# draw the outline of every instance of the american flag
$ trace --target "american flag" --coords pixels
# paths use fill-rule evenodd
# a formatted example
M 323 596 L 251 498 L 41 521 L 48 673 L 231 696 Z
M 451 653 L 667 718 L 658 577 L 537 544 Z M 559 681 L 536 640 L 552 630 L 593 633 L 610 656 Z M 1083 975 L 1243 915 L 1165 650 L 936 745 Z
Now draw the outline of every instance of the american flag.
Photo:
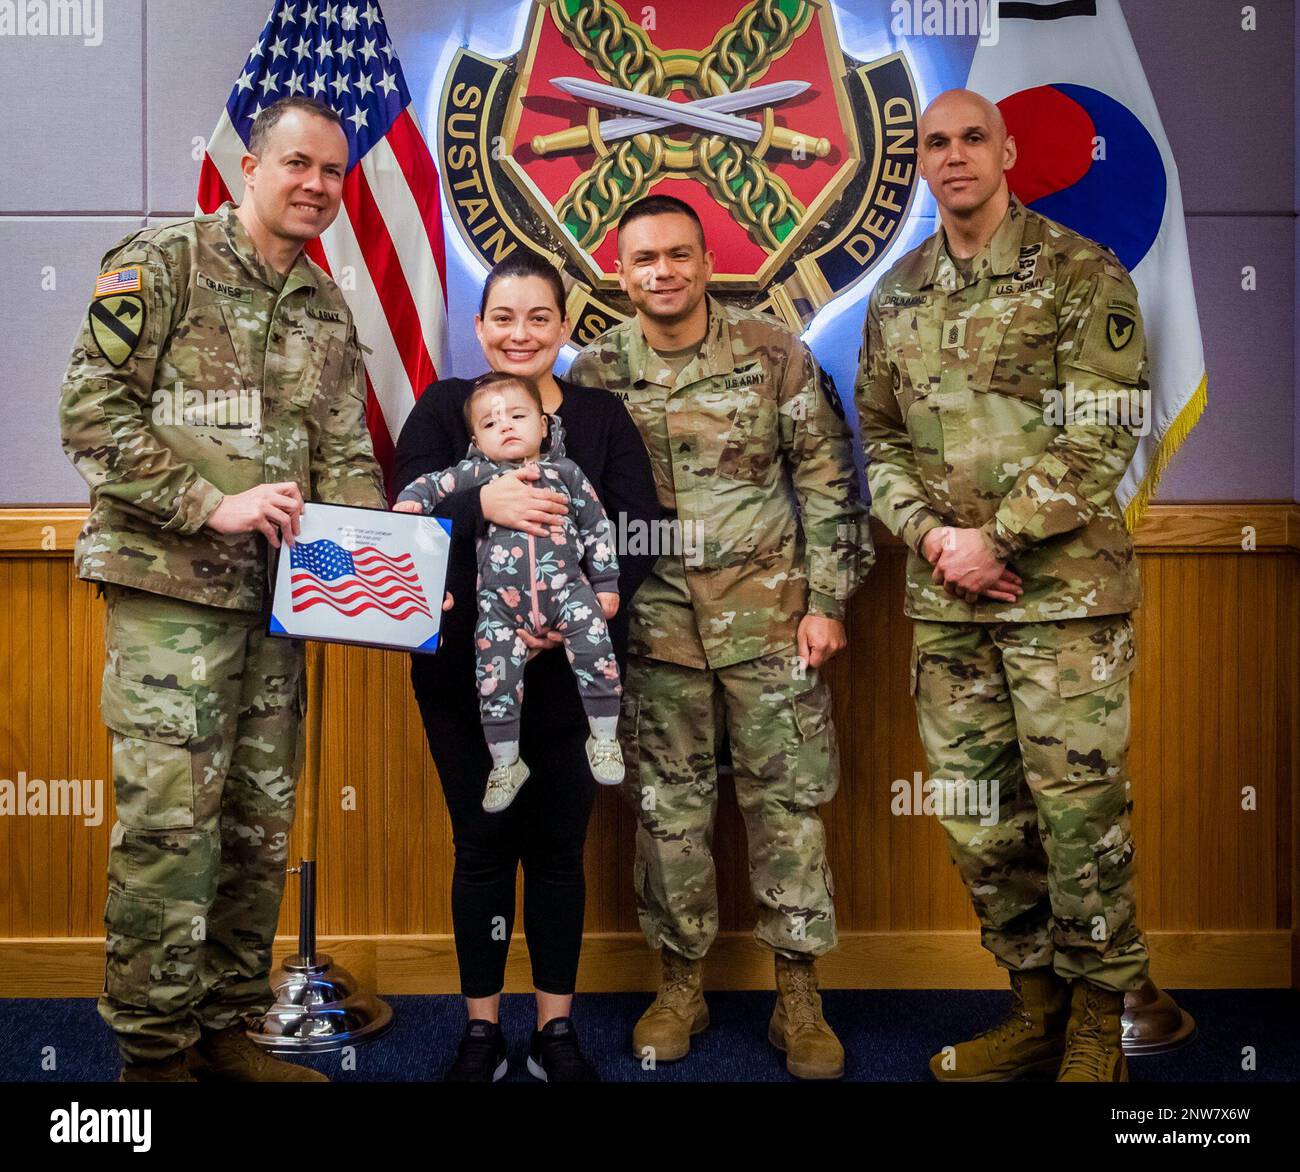
M 307 543 L 297 543 L 291 548 L 290 557 L 292 609 L 297 613 L 323 603 L 349 618 L 372 608 L 396 620 L 403 620 L 414 614 L 432 616 L 410 555 L 389 556 L 369 545 L 351 552 L 331 540 L 321 539 Z
M 97 278 L 95 292 L 96 298 L 117 292 L 127 292 L 140 290 L 142 282 L 140 267 L 132 267 L 113 271 Z
M 447 374 L 446 269 L 438 175 L 377 3 L 307 3 L 276 0 L 210 139 L 200 176 L 198 206 L 203 214 L 244 195 L 240 163 L 256 114 L 281 97 L 305 94 L 329 105 L 342 116 L 351 150 L 340 215 L 329 231 L 306 248 L 311 258 L 336 277 L 346 269 L 355 284 L 343 289 L 362 341 L 373 353 L 366 355 L 368 423 L 379 463 L 389 469 L 397 436 L 415 400 L 440 373 Z

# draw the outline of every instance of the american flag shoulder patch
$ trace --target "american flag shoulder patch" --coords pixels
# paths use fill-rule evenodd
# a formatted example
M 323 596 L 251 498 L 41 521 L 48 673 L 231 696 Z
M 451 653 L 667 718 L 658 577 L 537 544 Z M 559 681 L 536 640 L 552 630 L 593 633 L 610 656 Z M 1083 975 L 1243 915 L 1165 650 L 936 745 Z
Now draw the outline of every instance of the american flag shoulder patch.
M 102 274 L 97 278 L 95 288 L 95 297 L 99 298 L 121 293 L 138 292 L 142 287 L 142 271 L 140 267 L 133 266 L 118 269 Z

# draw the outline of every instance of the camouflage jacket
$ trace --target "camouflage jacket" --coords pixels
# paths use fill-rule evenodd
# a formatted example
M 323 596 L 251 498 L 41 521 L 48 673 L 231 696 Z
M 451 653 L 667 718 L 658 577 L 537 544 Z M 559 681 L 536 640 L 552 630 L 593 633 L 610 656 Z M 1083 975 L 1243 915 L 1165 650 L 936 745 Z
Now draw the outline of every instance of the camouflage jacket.
M 677 514 L 679 541 L 662 552 L 655 569 L 631 601 L 630 651 L 687 666 L 716 668 L 774 653 L 795 644 L 798 621 L 808 612 L 843 619 L 846 602 L 871 565 L 873 553 L 852 456 L 852 437 L 835 390 L 802 342 L 772 317 L 724 306 L 710 297 L 708 333 L 699 352 L 676 376 L 647 342 L 635 317 L 610 329 L 578 355 L 569 375 L 573 382 L 607 388 L 624 401 L 648 448 L 661 505 Z
M 1049 621 L 1126 612 L 1141 600 L 1138 567 L 1115 492 L 1136 447 L 1136 431 L 1148 408 L 1144 333 L 1134 285 L 1122 265 L 1105 249 L 1013 201 L 1007 215 L 988 245 L 970 261 L 965 279 L 947 251 L 943 229 L 901 259 L 881 279 L 870 297 L 856 386 L 872 511 L 909 546 L 905 613 L 927 620 L 997 622 Z M 997 556 L 1024 578 L 1024 594 L 1016 605 L 987 601 L 971 606 L 936 586 L 920 550 L 925 533 L 942 524 L 980 528 Z
M 365 419 L 363 359 L 350 313 L 336 284 L 304 254 L 285 277 L 263 260 L 228 202 L 215 214 L 144 229 L 109 251 L 61 389 L 60 420 L 64 448 L 91 488 L 92 508 L 75 550 L 80 576 L 225 608 L 259 609 L 266 595 L 271 549 L 262 534 L 221 535 L 204 526 L 222 498 L 267 482 L 297 481 L 305 499 L 375 507 L 385 506 Z

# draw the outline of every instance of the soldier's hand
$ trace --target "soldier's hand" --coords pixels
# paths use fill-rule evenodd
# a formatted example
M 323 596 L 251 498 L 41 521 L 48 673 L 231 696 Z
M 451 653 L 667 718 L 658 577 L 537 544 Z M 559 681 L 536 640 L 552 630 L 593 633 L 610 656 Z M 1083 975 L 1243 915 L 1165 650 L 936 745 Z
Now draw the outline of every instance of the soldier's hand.
M 1008 566 L 1004 566 L 1002 576 L 994 586 L 984 592 L 985 596 L 994 600 L 1015 603 L 1023 593 L 1023 579 Z
M 985 599 L 1015 603 L 1023 592 L 1022 579 L 1008 567 L 1004 569 L 1003 576 L 993 587 L 980 594 L 960 590 L 951 585 L 945 587 L 947 593 L 968 603 L 974 605 Z
M 393 505 L 392 510 L 405 513 L 420 513 L 424 511 L 419 501 L 407 500 L 398 502 Z
M 304 501 L 298 485 L 292 482 L 259 485 L 242 493 L 226 495 L 206 523 L 210 529 L 222 534 L 261 532 L 274 547 L 279 548 L 282 538 L 290 546 L 299 532 Z
M 974 604 L 983 596 L 998 601 L 1014 603 L 1023 592 L 1020 578 L 997 559 L 982 532 L 978 529 L 949 527 L 941 542 L 942 548 L 933 570 L 932 579 L 951 593 Z
M 559 492 L 534 487 L 531 483 L 541 475 L 536 465 L 529 465 L 514 472 L 498 477 L 481 490 L 480 505 L 485 519 L 500 526 L 541 537 L 562 538 L 563 530 L 558 520 L 568 512 L 569 500 Z
M 947 546 L 949 535 L 953 532 L 953 528 L 949 526 L 939 526 L 928 531 L 922 540 L 921 547 L 921 555 L 932 565 L 936 562 L 943 551 Z
M 800 621 L 797 631 L 797 649 L 799 657 L 810 667 L 816 669 L 846 647 L 847 643 L 843 622 L 823 616 L 808 614 Z
M 454 602 L 453 595 L 449 592 L 445 592 L 445 597 L 442 606 L 442 610 L 445 612 L 452 609 Z
M 597 596 L 604 618 L 609 621 L 618 613 L 620 598 L 618 592 L 598 592 Z

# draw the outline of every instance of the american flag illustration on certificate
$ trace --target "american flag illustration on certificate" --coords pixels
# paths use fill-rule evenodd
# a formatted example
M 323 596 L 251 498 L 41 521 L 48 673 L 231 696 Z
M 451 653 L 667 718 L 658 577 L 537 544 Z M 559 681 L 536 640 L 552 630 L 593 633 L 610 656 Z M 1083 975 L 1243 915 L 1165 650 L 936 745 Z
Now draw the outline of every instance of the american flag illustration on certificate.
M 451 524 L 440 518 L 310 502 L 304 509 L 300 533 L 293 546 L 280 549 L 269 630 L 272 635 L 358 644 L 429 653 L 437 649 Z

